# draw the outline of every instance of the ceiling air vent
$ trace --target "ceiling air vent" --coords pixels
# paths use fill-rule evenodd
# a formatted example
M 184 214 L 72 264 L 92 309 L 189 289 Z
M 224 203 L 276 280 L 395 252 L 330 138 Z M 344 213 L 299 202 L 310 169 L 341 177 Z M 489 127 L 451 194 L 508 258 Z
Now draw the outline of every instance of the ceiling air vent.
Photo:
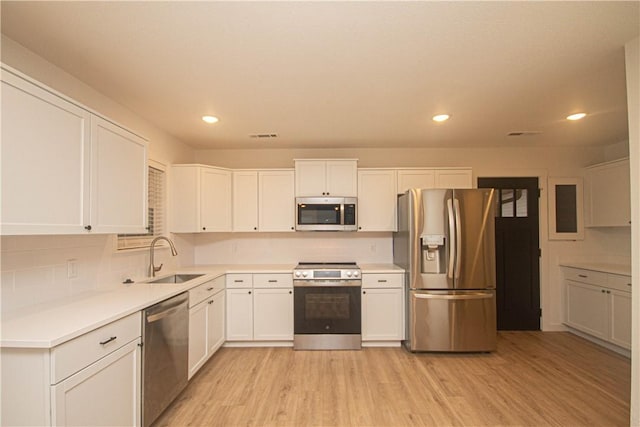
M 250 134 L 249 136 L 250 138 L 267 139 L 271 139 L 276 138 L 279 136 L 277 134 L 273 133 L 262 133 L 258 134 Z
M 537 131 L 515 131 L 513 132 L 509 132 L 506 136 L 512 137 L 531 136 L 535 136 L 540 134 L 543 132 Z

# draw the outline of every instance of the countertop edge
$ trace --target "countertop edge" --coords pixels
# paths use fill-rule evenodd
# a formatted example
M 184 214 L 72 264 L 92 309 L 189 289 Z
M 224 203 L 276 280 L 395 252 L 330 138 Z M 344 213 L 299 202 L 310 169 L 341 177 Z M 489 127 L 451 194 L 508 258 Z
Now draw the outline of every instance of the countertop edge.
M 561 262 L 558 264 L 562 267 L 574 268 L 607 273 L 627 276 L 631 276 L 631 266 L 620 264 L 605 263 L 575 262 Z

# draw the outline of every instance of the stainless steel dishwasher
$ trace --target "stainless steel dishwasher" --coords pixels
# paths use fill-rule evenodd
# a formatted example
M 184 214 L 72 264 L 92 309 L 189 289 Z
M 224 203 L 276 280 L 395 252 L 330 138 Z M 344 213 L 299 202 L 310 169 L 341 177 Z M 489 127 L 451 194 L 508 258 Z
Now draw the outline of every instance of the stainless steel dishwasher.
M 187 385 L 188 377 L 188 292 L 176 296 L 156 304 L 144 310 L 143 325 L 142 403 L 142 426 L 149 427 Z

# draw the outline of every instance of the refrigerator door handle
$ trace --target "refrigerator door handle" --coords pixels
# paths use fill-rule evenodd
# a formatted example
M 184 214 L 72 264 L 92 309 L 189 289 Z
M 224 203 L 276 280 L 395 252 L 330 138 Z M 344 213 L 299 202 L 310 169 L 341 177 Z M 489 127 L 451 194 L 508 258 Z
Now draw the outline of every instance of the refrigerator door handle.
M 455 263 L 455 279 L 460 277 L 461 261 L 462 233 L 460 209 L 459 201 L 456 199 L 453 200 L 454 205 L 455 219 L 456 226 L 455 228 L 456 234 Z
M 456 251 L 456 244 L 454 241 L 454 237 L 456 233 L 454 221 L 454 217 L 453 200 L 448 198 L 447 203 L 448 218 L 449 234 L 449 256 L 447 274 L 448 278 L 453 279 L 454 271 L 454 266 Z
M 416 299 L 434 299 L 461 300 L 468 300 L 489 299 L 494 297 L 494 293 L 477 292 L 472 293 L 456 294 L 437 294 L 421 293 L 417 293 L 413 295 Z

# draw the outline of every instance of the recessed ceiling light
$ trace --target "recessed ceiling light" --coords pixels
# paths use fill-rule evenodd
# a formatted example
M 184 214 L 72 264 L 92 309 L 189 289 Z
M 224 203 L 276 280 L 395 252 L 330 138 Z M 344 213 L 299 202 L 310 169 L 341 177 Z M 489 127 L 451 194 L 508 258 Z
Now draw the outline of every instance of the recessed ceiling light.
M 567 120 L 575 121 L 584 118 L 586 115 L 586 113 L 581 113 L 583 112 L 579 113 L 572 114 L 566 117 Z
M 204 121 L 207 123 L 212 124 L 218 122 L 219 120 L 217 117 L 213 116 L 203 116 L 202 119 Z
M 443 122 L 449 119 L 451 117 L 447 114 L 441 114 L 437 115 L 434 115 L 432 119 L 437 122 Z

